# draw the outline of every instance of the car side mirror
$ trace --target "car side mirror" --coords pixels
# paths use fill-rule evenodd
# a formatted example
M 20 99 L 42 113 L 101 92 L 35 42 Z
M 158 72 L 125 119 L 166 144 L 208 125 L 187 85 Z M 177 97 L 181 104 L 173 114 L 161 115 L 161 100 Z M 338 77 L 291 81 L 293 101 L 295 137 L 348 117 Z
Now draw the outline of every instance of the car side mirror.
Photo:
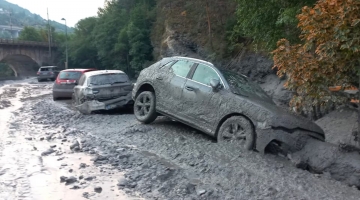
M 210 82 L 210 86 L 214 89 L 212 90 L 216 90 L 215 91 L 221 88 L 220 80 L 216 79 L 211 79 Z

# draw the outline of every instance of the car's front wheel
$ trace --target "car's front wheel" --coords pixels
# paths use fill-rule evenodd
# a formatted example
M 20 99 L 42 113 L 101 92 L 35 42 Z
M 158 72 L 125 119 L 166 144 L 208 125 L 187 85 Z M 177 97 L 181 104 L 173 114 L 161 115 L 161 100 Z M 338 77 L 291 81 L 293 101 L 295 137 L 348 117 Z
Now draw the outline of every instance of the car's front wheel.
M 250 121 L 244 117 L 240 116 L 233 116 L 224 121 L 219 130 L 217 137 L 218 142 L 225 143 L 234 143 L 242 148 L 247 150 L 251 150 L 254 148 L 255 142 L 255 132 Z
M 153 122 L 157 117 L 156 108 L 155 110 L 156 102 L 155 95 L 153 92 L 147 91 L 143 91 L 136 97 L 134 105 L 134 112 L 135 116 L 137 119 L 139 121 L 146 124 Z

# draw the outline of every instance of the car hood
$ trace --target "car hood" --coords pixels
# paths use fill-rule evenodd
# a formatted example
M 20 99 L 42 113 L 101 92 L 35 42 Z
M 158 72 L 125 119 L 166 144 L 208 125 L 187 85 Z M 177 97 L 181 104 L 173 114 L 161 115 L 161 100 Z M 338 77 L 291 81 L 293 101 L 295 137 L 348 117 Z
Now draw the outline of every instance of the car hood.
M 297 129 L 301 129 L 306 130 L 324 135 L 324 131 L 316 124 L 310 120 L 301 116 L 299 116 L 285 109 L 278 106 L 272 102 L 266 101 L 264 101 L 258 98 L 256 98 L 246 99 L 253 104 L 254 104 L 254 106 L 260 107 L 267 111 L 268 115 L 266 122 L 267 124 L 268 125 L 274 128 L 283 128 L 292 130 Z

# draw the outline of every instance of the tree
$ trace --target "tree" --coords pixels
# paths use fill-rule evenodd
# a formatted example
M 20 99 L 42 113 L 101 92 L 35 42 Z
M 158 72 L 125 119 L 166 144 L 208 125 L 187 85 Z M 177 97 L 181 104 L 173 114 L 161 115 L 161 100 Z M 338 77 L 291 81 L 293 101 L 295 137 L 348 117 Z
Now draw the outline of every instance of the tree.
M 34 41 L 39 42 L 44 41 L 41 36 L 38 30 L 33 27 L 27 27 L 29 26 L 25 27 L 24 28 L 21 32 L 18 39 L 21 40 L 30 41 Z
M 259 0 L 236 0 L 237 4 L 238 4 L 236 13 L 237 19 L 237 23 L 234 28 L 230 37 L 230 40 L 235 40 L 240 37 L 247 37 L 253 40 L 254 44 L 259 45 L 265 49 L 273 50 L 276 46 L 277 41 L 282 38 L 286 38 L 292 42 L 299 42 L 298 37 L 300 32 L 297 26 L 298 21 L 296 15 L 300 13 L 302 7 L 306 5 L 313 5 L 317 0 L 305 0 L 301 1 L 291 0 L 273 0 L 269 1 Z
M 74 33 L 72 37 L 69 42 L 69 49 L 72 50 L 68 52 L 73 65 L 84 68 L 101 68 L 100 63 L 97 56 L 97 51 L 94 40 L 93 31 L 99 18 L 94 17 L 90 17 L 81 20 L 76 24 Z
M 328 89 L 329 86 L 339 85 L 344 88 L 350 86 L 355 86 L 359 84 L 360 50 L 360 0 L 319 0 L 313 8 L 308 7 L 304 7 L 301 14 L 298 15 L 299 23 L 298 25 L 302 32 L 301 36 L 302 44 L 290 45 L 290 42 L 285 39 L 280 40 L 277 45 L 277 49 L 273 51 L 274 57 L 274 68 L 278 68 L 278 75 L 282 76 L 286 75 L 288 78 L 285 87 L 296 92 L 296 94 L 290 102 L 291 105 L 298 108 L 306 106 L 323 105 L 332 102 L 341 102 L 345 100 L 334 95 Z M 360 110 L 359 112 L 359 124 L 360 122 Z M 360 135 L 360 125 L 358 134 Z

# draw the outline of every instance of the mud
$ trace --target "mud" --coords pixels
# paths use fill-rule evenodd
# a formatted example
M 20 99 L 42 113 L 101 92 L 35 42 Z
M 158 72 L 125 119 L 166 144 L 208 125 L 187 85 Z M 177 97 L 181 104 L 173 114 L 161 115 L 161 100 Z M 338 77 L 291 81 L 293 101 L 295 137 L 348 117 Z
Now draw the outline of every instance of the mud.
M 187 126 L 164 117 L 160 117 L 151 125 L 140 125 L 131 113 L 122 111 L 89 115 L 82 115 L 72 108 L 69 101 L 53 102 L 50 95 L 43 95 L 50 89 L 44 89 L 36 84 L 23 84 L 18 92 L 27 91 L 31 94 L 22 100 L 14 101 L 14 105 L 5 109 L 8 117 L 3 117 L 4 110 L 0 110 L 1 114 L 0 127 L 6 131 L 1 133 L 0 152 L 0 199 L 24 199 L 29 198 L 38 199 L 42 196 L 52 195 L 53 199 L 80 199 L 84 198 L 95 199 L 122 199 L 134 199 L 138 198 L 149 199 L 358 199 L 360 192 L 357 188 L 350 187 L 344 182 L 337 181 L 326 173 L 322 174 L 314 174 L 306 170 L 297 169 L 285 158 L 268 154 L 264 155 L 254 152 L 248 152 L 238 149 L 234 146 L 222 146 L 209 137 Z M 74 176 L 78 182 L 67 185 L 59 180 L 61 176 L 69 177 Z M 39 155 L 52 147 L 56 152 L 46 156 Z M 78 142 L 71 151 L 70 146 Z M 81 185 L 83 179 L 87 184 Z M 10 122 L 7 126 L 4 121 Z

